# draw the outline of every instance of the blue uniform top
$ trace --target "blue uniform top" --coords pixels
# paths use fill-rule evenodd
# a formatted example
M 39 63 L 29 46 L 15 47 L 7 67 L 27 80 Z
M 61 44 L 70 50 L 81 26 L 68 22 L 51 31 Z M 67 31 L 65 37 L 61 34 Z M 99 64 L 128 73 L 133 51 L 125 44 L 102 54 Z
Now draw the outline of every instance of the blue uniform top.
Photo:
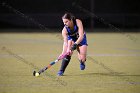
M 72 41 L 76 42 L 77 38 L 78 40 L 79 35 L 78 31 L 78 27 L 76 23 L 76 20 L 73 20 L 74 24 L 74 29 L 72 31 L 69 27 L 65 26 L 66 30 L 67 28 L 68 36 L 68 40 L 72 40 Z M 89 45 L 87 44 L 86 33 L 84 31 L 84 36 L 83 40 L 78 44 L 80 45 Z

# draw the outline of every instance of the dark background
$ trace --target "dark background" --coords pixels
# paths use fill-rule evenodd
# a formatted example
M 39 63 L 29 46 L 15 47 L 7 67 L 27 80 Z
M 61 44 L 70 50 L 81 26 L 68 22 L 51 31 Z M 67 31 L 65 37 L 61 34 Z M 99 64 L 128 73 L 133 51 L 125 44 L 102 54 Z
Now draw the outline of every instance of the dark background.
M 140 27 L 140 8 L 139 1 L 137 0 L 1 0 L 0 3 L 0 27 L 1 29 L 14 28 L 27 28 L 39 29 L 56 28 L 60 28 L 64 27 L 62 22 L 61 17 L 65 12 L 69 12 L 73 13 L 76 17 L 81 19 L 83 21 L 84 27 L 89 29 L 100 28 L 113 28 L 134 29 L 139 29 Z

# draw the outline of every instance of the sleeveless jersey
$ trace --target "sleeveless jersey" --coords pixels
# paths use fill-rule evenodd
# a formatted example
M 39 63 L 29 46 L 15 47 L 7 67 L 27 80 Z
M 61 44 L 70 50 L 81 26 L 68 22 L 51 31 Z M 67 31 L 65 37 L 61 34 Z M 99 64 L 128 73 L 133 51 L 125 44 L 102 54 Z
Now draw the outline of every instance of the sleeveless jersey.
M 69 27 L 65 26 L 65 27 L 67 30 L 68 36 L 68 40 L 73 40 L 71 41 L 77 42 L 75 41 L 79 38 L 78 27 L 76 23 L 76 20 L 73 20 L 74 25 L 74 29 L 72 31 Z M 79 45 L 87 45 L 86 33 L 84 31 L 84 37 L 82 41 L 81 41 Z

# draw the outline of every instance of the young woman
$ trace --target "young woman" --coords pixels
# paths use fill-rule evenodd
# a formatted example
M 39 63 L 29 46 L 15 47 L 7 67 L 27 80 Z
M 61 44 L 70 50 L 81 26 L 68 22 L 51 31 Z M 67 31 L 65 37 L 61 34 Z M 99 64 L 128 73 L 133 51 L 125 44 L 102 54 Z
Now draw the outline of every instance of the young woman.
M 62 52 L 59 57 L 61 57 L 66 53 L 68 53 L 68 55 L 62 60 L 61 67 L 58 73 L 57 74 L 58 76 L 62 76 L 63 75 L 66 68 L 69 63 L 74 50 L 76 50 L 77 48 L 78 54 L 78 58 L 80 62 L 80 69 L 83 70 L 85 69 L 86 54 L 87 50 L 87 44 L 86 33 L 84 31 L 82 21 L 80 19 L 76 19 L 74 15 L 73 17 L 73 14 L 69 13 L 65 13 L 62 17 L 62 20 L 64 24 L 64 26 L 62 30 L 62 34 L 64 42 L 63 43 L 63 48 Z

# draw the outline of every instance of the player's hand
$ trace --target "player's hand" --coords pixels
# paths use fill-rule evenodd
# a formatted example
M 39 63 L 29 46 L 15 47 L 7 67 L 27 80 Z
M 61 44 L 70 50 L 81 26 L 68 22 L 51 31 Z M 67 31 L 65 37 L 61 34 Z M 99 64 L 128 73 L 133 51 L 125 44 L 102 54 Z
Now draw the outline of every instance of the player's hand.
M 71 49 L 73 52 L 76 48 L 77 50 L 77 44 L 75 42 L 71 48 Z
M 68 54 L 69 56 L 69 52 L 65 52 L 67 53 L 63 53 L 59 55 L 58 60 L 64 59 Z
M 67 55 L 71 55 L 72 52 L 69 48 L 67 51 Z
M 60 60 L 64 58 L 64 54 L 60 54 L 58 58 Z

